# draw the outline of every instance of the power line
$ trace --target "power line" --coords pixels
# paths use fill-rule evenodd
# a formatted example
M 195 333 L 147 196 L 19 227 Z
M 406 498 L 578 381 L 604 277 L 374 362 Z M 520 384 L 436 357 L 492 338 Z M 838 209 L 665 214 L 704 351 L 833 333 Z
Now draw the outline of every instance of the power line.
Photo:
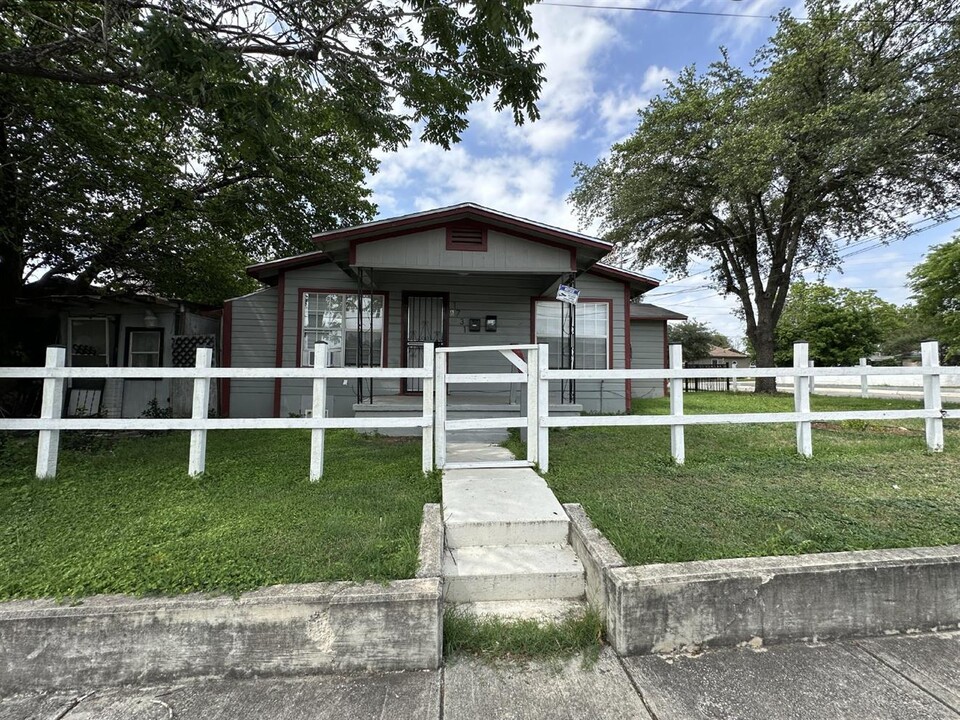
M 743 13 L 732 13 L 709 11 L 684 10 L 650 7 L 628 6 L 593 5 L 582 3 L 566 3 L 546 1 L 540 1 L 538 5 L 587 9 L 644 12 L 677 15 L 712 17 L 776 20 L 776 16 L 772 15 L 749 14 Z M 795 18 L 799 20 L 806 20 L 806 18 Z

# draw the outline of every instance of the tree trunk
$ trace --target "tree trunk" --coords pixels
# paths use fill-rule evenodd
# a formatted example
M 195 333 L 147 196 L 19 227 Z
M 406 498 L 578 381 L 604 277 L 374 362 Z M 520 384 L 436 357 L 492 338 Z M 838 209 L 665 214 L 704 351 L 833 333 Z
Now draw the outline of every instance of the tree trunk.
M 757 309 L 757 321 L 755 327 L 748 329 L 748 334 L 756 355 L 756 366 L 762 368 L 770 368 L 775 367 L 774 355 L 775 351 L 774 330 L 774 324 L 771 317 L 772 309 L 760 305 Z M 770 377 L 768 378 L 756 378 L 755 385 L 755 392 L 771 394 L 776 392 L 776 378 Z

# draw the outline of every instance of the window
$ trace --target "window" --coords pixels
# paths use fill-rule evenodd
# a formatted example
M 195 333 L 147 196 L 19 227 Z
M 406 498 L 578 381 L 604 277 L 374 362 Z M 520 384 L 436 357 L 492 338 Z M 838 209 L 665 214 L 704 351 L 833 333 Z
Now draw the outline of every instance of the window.
M 109 326 L 108 319 L 104 317 L 97 318 L 70 318 L 69 323 L 70 365 L 76 367 L 105 367 L 109 365 Z
M 576 308 L 575 348 L 576 364 L 577 369 L 607 369 L 609 365 L 608 351 L 609 347 L 609 304 L 605 302 L 582 302 L 562 308 L 563 303 L 556 301 L 537 301 L 535 325 L 537 343 L 547 343 L 549 350 L 549 365 L 552 369 L 561 367 L 561 351 L 563 338 L 566 334 L 565 324 L 570 310 Z
M 328 367 L 364 366 L 383 366 L 383 331 L 384 295 L 363 295 L 362 319 L 358 312 L 358 294 L 344 293 L 305 292 L 303 296 L 301 311 L 302 328 L 300 365 L 306 367 L 314 365 L 314 345 L 320 341 L 328 344 Z M 362 324 L 362 343 L 360 336 L 360 325 Z
M 487 248 L 487 230 L 482 226 L 470 223 L 464 223 L 448 226 L 446 230 L 446 250 L 486 252 Z
M 127 329 L 127 367 L 160 367 L 162 363 L 162 331 L 158 329 Z

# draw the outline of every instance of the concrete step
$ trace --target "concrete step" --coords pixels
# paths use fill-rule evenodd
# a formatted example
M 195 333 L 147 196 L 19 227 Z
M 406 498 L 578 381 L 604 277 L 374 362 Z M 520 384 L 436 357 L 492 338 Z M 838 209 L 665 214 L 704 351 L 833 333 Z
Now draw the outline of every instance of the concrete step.
M 459 603 L 450 605 L 454 612 L 481 619 L 495 618 L 505 620 L 532 620 L 542 625 L 560 623 L 573 618 L 581 618 L 588 611 L 588 606 L 584 599 L 541 599 L 537 600 L 508 600 Z
M 583 566 L 570 546 L 565 544 L 528 545 L 461 547 L 447 550 L 444 557 L 443 573 L 446 600 L 452 603 L 515 600 L 572 599 L 583 598 L 585 590 Z
M 569 522 L 564 510 L 543 479 L 530 469 L 524 468 L 516 469 L 488 468 L 475 470 L 449 470 L 444 472 L 442 484 L 444 520 L 447 546 L 453 548 L 472 546 L 489 546 L 566 543 L 568 538 Z

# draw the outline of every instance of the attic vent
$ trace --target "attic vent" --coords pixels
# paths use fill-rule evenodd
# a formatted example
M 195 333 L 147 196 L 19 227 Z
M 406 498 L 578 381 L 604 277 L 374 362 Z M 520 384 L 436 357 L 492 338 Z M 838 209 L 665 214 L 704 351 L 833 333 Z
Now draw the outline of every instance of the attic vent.
M 467 224 L 447 226 L 446 246 L 448 250 L 471 251 L 485 252 L 487 248 L 487 229 L 479 225 Z

